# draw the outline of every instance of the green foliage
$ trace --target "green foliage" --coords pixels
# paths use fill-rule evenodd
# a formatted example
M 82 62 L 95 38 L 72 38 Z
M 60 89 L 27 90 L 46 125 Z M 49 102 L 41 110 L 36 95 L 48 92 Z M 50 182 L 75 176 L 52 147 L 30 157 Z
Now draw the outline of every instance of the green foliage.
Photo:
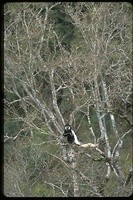
M 68 17 L 65 13 L 65 11 L 63 5 L 59 5 L 55 7 L 53 7 L 55 8 L 51 10 L 50 15 L 50 20 L 54 22 L 54 28 L 58 35 L 61 36 L 62 36 L 62 40 L 61 44 L 64 45 L 67 50 L 70 50 L 70 46 L 71 42 L 74 38 L 74 25 L 72 25 L 71 21 L 70 23 L 70 18 L 68 18 Z
M 133 3 L 127 2 L 123 2 L 123 4 L 122 5 L 124 10 L 130 14 L 131 14 L 133 9 L 132 4 Z
M 4 122 L 4 135 L 7 134 L 9 134 L 11 136 L 15 136 L 17 132 L 21 129 L 22 125 L 22 124 L 17 121 L 13 120 L 7 120 L 7 118 Z
M 37 197 L 37 196 L 40 197 L 47 197 L 54 196 L 52 195 L 53 191 L 52 187 L 43 183 L 41 183 L 43 184 L 40 183 L 36 184 L 33 188 L 32 192 L 32 196 Z
M 97 137 L 101 136 L 98 134 L 100 133 L 98 120 L 96 114 L 96 113 L 93 107 L 90 107 L 90 118 L 92 123 L 92 127 Z
M 43 141 L 47 141 L 48 139 L 48 135 L 46 134 L 47 130 L 47 128 L 45 124 L 41 124 L 43 125 L 39 128 L 41 128 L 41 132 L 37 130 L 34 130 L 33 133 L 35 140 L 38 140 L 39 139 Z
M 55 169 L 58 163 L 54 157 L 55 154 L 59 151 L 59 147 L 57 145 L 48 143 L 48 144 L 44 141 L 43 145 L 42 142 L 43 142 L 41 137 L 37 137 L 32 138 L 28 137 L 26 138 L 19 138 L 14 142 L 9 143 L 11 144 L 5 144 L 4 149 L 5 147 L 5 154 L 4 158 L 5 162 L 5 176 L 4 174 L 5 180 L 5 195 L 8 195 L 11 191 L 11 187 L 13 191 L 14 189 L 15 179 L 15 176 L 17 176 L 16 181 L 18 181 L 19 186 L 24 196 L 54 196 L 54 188 L 49 184 L 50 182 L 50 178 L 54 172 L 53 170 Z M 13 179 L 8 177 L 8 174 L 13 173 L 14 173 L 13 170 L 16 170 Z M 53 176 L 54 180 L 55 176 Z M 59 157 L 59 152 L 58 155 Z M 13 167 L 8 167 L 11 166 Z

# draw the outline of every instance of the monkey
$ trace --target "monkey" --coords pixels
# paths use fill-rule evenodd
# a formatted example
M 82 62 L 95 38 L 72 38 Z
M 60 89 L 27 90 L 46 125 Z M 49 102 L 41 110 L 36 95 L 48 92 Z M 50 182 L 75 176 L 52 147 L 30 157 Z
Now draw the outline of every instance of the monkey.
M 66 137 L 67 137 L 67 139 L 68 143 L 72 144 L 76 144 L 76 145 L 80 146 L 81 144 L 78 139 L 76 134 L 69 124 L 66 124 L 64 128 L 64 131 L 63 136 Z

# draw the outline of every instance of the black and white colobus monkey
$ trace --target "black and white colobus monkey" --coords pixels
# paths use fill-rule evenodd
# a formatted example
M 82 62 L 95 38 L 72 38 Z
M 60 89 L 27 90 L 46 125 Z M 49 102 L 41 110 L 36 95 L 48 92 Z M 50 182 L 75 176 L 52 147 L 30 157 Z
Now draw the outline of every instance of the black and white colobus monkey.
M 79 145 L 81 144 L 78 139 L 76 134 L 69 124 L 66 124 L 64 128 L 64 132 L 63 136 L 67 137 L 67 139 L 70 144 L 74 144 Z

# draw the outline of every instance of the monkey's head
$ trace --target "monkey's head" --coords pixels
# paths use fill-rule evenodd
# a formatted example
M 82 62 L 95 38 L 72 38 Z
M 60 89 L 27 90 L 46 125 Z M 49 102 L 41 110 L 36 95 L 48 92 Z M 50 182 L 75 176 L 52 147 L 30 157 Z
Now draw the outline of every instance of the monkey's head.
M 71 126 L 68 124 L 66 124 L 64 128 L 64 134 L 62 135 L 66 136 L 71 134 Z

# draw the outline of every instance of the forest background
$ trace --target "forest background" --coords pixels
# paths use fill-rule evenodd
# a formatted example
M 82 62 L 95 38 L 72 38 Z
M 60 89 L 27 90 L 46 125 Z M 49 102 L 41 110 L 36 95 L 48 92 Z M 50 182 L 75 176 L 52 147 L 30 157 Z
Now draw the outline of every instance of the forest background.
M 132 107 L 133 109 L 132 99 L 132 4 L 124 2 L 115 3 L 97 2 L 58 2 L 30 3 L 8 3 L 4 4 L 4 181 L 4 195 L 14 197 L 57 197 L 82 196 L 86 197 L 123 196 L 131 196 L 133 187 L 132 182 L 132 176 L 133 172 L 132 165 Z M 94 147 L 83 148 L 75 145 L 69 145 L 63 136 L 64 126 L 67 123 L 71 124 L 79 139 L 83 143 L 93 143 Z

